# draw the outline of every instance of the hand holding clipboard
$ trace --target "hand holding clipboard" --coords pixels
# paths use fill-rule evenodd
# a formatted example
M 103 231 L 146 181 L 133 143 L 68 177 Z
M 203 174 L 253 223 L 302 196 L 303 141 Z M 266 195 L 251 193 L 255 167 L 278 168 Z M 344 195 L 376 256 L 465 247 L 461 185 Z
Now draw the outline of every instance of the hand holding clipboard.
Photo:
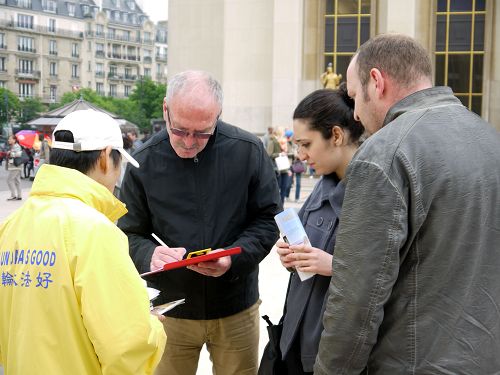
M 182 257 L 186 251 L 184 248 L 170 248 L 157 236 L 155 234 L 151 235 L 164 247 L 167 248 L 165 252 L 167 255 L 167 262 L 163 261 L 161 268 L 157 267 L 154 271 L 141 274 L 141 276 L 147 276 L 177 268 L 187 267 L 194 271 L 207 276 L 217 277 L 227 272 L 231 265 L 231 260 L 230 255 L 238 254 L 241 253 L 241 247 L 236 247 L 228 250 L 220 249 L 210 251 L 204 250 L 205 254 L 192 257 L 188 255 L 188 259 L 182 259 Z M 200 253 L 200 251 L 191 253 L 189 254 Z M 152 266 L 154 262 L 152 258 Z

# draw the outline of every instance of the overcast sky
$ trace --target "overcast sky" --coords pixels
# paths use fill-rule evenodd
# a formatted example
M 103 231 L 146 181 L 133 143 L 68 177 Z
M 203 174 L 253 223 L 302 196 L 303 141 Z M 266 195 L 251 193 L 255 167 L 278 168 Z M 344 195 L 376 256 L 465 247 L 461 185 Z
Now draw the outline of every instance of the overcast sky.
M 151 20 L 156 23 L 156 22 L 168 19 L 168 0 L 143 0 L 138 2 L 140 6 L 142 3 L 142 8 L 144 12 L 148 15 Z

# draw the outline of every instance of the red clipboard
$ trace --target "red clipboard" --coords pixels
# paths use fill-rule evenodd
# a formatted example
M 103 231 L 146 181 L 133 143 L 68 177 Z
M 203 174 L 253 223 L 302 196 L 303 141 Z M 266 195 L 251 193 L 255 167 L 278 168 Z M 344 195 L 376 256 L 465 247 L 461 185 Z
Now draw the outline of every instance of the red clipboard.
M 207 254 L 194 257 L 188 259 L 184 259 L 179 261 L 165 264 L 162 269 L 141 274 L 139 275 L 142 277 L 156 274 L 165 271 L 173 269 L 180 268 L 195 264 L 206 261 L 217 259 L 221 257 L 238 254 L 242 252 L 241 247 L 234 247 L 226 250 L 215 252 L 210 252 Z

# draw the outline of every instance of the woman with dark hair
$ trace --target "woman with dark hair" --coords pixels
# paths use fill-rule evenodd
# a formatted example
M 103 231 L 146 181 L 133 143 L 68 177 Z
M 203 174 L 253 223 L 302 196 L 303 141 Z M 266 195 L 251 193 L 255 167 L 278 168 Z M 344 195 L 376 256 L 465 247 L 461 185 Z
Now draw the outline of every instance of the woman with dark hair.
M 286 305 L 280 347 L 288 374 L 312 374 L 323 326 L 322 321 L 328 288 L 332 272 L 332 257 L 345 188 L 343 179 L 348 165 L 359 145 L 364 129 L 361 123 L 354 120 L 354 102 L 348 97 L 345 82 L 336 90 L 327 89 L 315 91 L 302 100 L 296 108 L 293 116 L 294 140 L 298 147 L 298 157 L 313 167 L 321 178 L 299 212 L 299 216 L 303 224 L 310 243 L 291 246 L 279 240 L 276 245 L 282 265 L 292 271 Z M 302 282 L 296 271 L 310 272 L 316 275 Z

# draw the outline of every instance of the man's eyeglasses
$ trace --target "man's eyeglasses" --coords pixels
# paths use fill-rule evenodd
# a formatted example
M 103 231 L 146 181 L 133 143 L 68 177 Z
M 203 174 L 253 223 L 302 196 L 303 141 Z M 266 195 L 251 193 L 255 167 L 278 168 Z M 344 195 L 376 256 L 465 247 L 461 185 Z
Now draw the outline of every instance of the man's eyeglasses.
M 174 135 L 180 137 L 185 138 L 192 134 L 193 138 L 205 140 L 210 138 L 213 134 L 215 127 L 220 115 L 217 116 L 212 127 L 212 131 L 210 132 L 196 132 L 190 133 L 189 131 L 184 130 L 172 127 L 172 122 L 170 118 L 169 112 L 169 108 L 167 106 L 166 110 L 167 112 L 167 116 L 169 124 L 169 128 Z

